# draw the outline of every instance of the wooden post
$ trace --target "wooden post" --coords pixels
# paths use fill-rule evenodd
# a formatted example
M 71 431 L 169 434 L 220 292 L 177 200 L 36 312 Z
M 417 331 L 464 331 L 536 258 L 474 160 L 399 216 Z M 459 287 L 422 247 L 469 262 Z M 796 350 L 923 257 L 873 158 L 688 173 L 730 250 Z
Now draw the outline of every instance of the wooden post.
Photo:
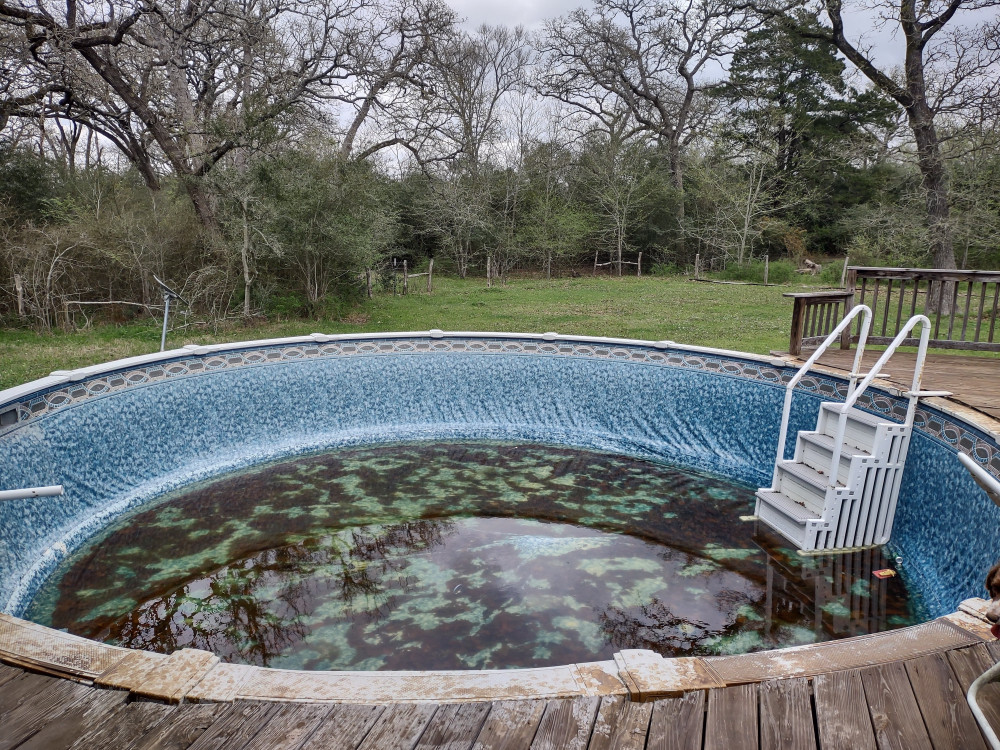
M 801 297 L 795 297 L 794 302 L 789 345 L 789 353 L 794 356 L 800 355 L 802 347 L 803 329 L 806 305 L 806 299 Z
M 769 267 L 769 255 L 765 255 L 764 278 L 764 283 L 765 287 L 768 283 Z
M 641 277 L 641 266 L 642 252 L 639 252 L 637 262 L 637 277 Z
M 486 274 L 487 286 L 488 288 L 492 286 L 491 263 L 491 256 L 487 254 L 486 265 Z
M 18 317 L 22 319 L 25 317 L 24 306 L 24 288 L 22 276 L 19 274 L 14 274 L 14 283 L 16 292 L 17 306 L 17 311 Z
M 700 275 L 700 254 L 696 253 L 694 268 L 694 276 L 696 280 L 700 278 L 699 273 Z
M 593 275 L 596 276 L 597 272 L 598 264 L 599 248 L 595 250 L 595 255 L 593 271 Z
M 366 269 L 366 282 L 367 298 L 372 300 L 373 296 L 373 273 L 371 268 Z
M 432 280 L 434 259 L 432 256 L 429 261 L 427 280 L 427 291 L 428 293 L 432 292 Z
M 407 266 L 408 262 L 404 258 L 403 263 L 403 293 L 405 296 L 408 292 L 408 270 Z
M 840 284 L 842 288 L 846 288 L 845 286 L 848 266 L 849 262 L 849 256 L 845 256 L 844 265 L 842 271 L 841 282 Z

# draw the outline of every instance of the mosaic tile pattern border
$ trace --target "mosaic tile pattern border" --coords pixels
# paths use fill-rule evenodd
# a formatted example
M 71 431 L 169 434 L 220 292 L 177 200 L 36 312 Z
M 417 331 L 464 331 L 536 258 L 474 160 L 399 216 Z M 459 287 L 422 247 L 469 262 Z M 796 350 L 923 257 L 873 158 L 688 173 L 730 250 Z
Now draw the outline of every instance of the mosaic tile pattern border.
M 463 337 L 448 338 L 406 337 L 390 339 L 313 342 L 233 350 L 160 361 L 145 366 L 104 373 L 93 378 L 45 389 L 21 401 L 0 405 L 0 437 L 38 418 L 92 399 L 159 382 L 223 370 L 328 358 L 458 353 L 574 357 L 582 357 L 695 370 L 780 385 L 787 383 L 795 373 L 794 368 L 770 366 L 765 362 L 644 345 L 637 345 Z M 923 407 L 916 410 L 915 427 L 920 431 L 973 458 L 993 475 L 1000 478 L 1000 447 L 983 432 L 931 408 Z M 905 399 L 876 391 L 868 391 L 857 402 L 860 408 L 898 422 L 905 418 L 907 403 Z M 799 390 L 834 400 L 845 400 L 847 388 L 846 381 L 821 374 L 812 374 L 800 380 Z

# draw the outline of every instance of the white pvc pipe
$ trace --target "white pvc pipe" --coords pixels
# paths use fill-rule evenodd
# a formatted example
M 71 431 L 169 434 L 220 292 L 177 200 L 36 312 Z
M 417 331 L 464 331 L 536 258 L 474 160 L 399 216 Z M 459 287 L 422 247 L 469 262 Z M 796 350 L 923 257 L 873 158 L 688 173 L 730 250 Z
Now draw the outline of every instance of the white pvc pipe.
M 967 701 L 984 735 L 994 750 L 1000 750 L 1000 740 L 978 703 L 978 691 L 986 684 L 1000 677 L 1000 663 L 993 666 L 977 678 L 970 687 L 967 694 Z
M 856 305 L 802 366 L 786 386 L 786 390 L 779 433 L 779 438 L 772 484 L 773 489 L 777 488 L 778 465 L 783 460 L 792 400 L 795 387 L 814 364 L 859 314 L 863 314 L 861 330 L 853 367 L 850 377 L 848 395 L 853 393 L 872 317 L 872 310 L 866 305 Z
M 62 485 L 49 486 L 30 488 L 15 490 L 0 491 L 0 501 L 17 500 L 31 498 L 59 496 L 64 495 L 64 489 Z

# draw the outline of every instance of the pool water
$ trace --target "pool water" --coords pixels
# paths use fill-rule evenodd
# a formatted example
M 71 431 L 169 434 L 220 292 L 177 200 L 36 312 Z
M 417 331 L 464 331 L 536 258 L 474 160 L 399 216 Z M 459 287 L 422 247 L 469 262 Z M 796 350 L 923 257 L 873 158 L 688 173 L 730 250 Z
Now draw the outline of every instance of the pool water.
M 902 576 L 879 580 L 871 571 L 895 566 L 880 548 L 848 554 L 800 556 L 785 541 L 746 517 L 753 513 L 753 490 L 721 479 L 639 459 L 561 447 L 488 443 L 415 443 L 345 449 L 269 465 L 184 490 L 129 514 L 66 560 L 35 597 L 26 616 L 37 622 L 121 646 L 166 652 L 185 647 L 208 649 L 227 661 L 291 669 L 453 669 L 535 667 L 611 658 L 621 648 L 649 648 L 668 656 L 738 653 L 832 639 L 914 624 L 922 619 L 916 597 L 909 596 Z

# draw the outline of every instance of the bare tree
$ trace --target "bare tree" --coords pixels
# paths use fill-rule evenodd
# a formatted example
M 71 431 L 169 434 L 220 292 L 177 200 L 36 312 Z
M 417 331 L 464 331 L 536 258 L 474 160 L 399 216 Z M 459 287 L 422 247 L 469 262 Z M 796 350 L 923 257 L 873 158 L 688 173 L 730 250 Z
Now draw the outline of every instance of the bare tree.
M 684 185 L 683 149 L 697 134 L 704 119 L 699 99 L 706 86 L 709 66 L 732 50 L 736 32 L 747 27 L 750 17 L 726 0 L 597 0 L 593 10 L 579 9 L 546 24 L 546 33 L 540 43 L 550 71 L 543 81 L 543 91 L 592 113 L 625 108 L 639 125 L 657 138 L 667 151 L 672 184 L 682 196 Z M 683 220 L 683 201 L 677 201 L 677 221 Z M 610 95 L 602 98 L 595 88 Z

